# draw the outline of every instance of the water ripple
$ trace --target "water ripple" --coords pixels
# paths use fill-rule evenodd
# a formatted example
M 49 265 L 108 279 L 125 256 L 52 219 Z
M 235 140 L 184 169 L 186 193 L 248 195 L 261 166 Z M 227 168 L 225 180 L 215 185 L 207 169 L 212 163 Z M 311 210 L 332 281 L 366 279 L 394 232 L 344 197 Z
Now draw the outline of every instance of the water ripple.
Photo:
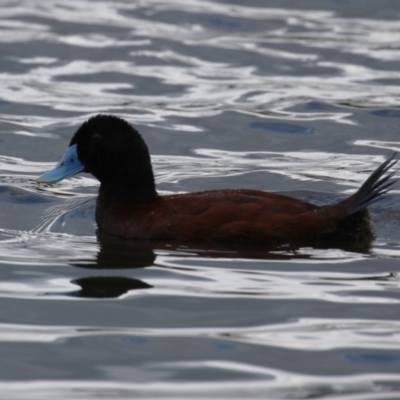
M 236 327 L 203 327 L 199 326 L 191 328 L 140 328 L 88 326 L 54 326 L 11 324 L 1 323 L 0 342 L 34 342 L 55 343 L 60 340 L 83 337 L 108 336 L 148 337 L 171 338 L 191 338 L 222 339 L 228 342 L 249 343 L 259 346 L 268 346 L 307 351 L 327 351 L 347 348 L 354 349 L 397 350 L 400 337 L 400 325 L 398 321 L 382 320 L 358 320 L 310 318 L 304 318 L 294 322 L 242 328 Z
M 389 385 L 397 382 L 400 378 L 399 374 L 359 374 L 351 376 L 329 376 L 319 377 L 302 374 L 290 374 L 286 372 L 272 369 L 260 368 L 238 363 L 227 363 L 212 361 L 197 365 L 189 362 L 183 363 L 167 363 L 163 365 L 146 365 L 145 370 L 147 376 L 165 374 L 169 375 L 172 368 L 193 371 L 208 369 L 216 371 L 226 370 L 245 375 L 254 375 L 254 379 L 243 379 L 218 382 L 169 382 L 165 380 L 155 379 L 150 383 L 144 383 L 136 382 L 132 383 L 103 380 L 99 381 L 81 380 L 21 381 L 17 383 L 9 382 L 0 382 L 0 388 L 5 397 L 17 400 L 38 399 L 43 400 L 59 398 L 82 400 L 97 399 L 101 396 L 108 399 L 128 400 L 137 397 L 138 392 L 143 398 L 160 399 L 186 399 L 190 398 L 199 399 L 214 398 L 223 399 L 264 398 L 275 399 L 315 398 L 328 396 L 333 400 L 394 400 L 399 398 L 400 391 L 392 390 Z
M 308 99 L 327 100 L 332 103 L 358 106 L 400 104 L 397 85 L 386 85 L 383 93 L 380 81 L 400 78 L 398 70 L 371 68 L 358 62 L 348 63 L 323 59 L 319 53 L 321 46 L 336 53 L 394 61 L 399 59 L 399 52 L 394 45 L 400 37 L 400 24 L 396 21 L 340 18 L 332 12 L 311 10 L 261 8 L 193 1 L 187 3 L 181 2 L 150 1 L 146 3 L 128 4 L 122 1 L 97 3 L 95 9 L 86 1 L 73 1 L 57 0 L 43 6 L 39 1 L 25 2 L 22 8 L 17 0 L 2 9 L 4 19 L 0 26 L 0 36 L 4 42 L 22 42 L 35 39 L 72 47 L 95 48 L 127 48 L 132 61 L 112 60 L 95 62 L 84 59 L 67 62 L 53 58 L 20 59 L 20 63 L 33 67 L 19 73 L 3 72 L 0 76 L 3 99 L 24 104 L 37 103 L 57 110 L 92 112 L 115 109 L 129 103 L 144 114 L 137 120 L 149 118 L 165 120 L 167 116 L 205 116 L 231 109 L 255 114 L 267 118 L 272 112 L 282 112 Z M 250 66 L 227 61 L 222 63 L 195 56 L 190 49 L 205 47 L 215 50 L 242 52 L 257 57 L 281 59 L 293 73 L 279 74 L 277 70 L 272 76 Z M 254 24 L 254 32 L 225 34 L 224 24 L 212 24 L 209 15 L 221 16 L 221 21 L 239 18 Z M 90 21 L 91 32 L 74 35 L 63 35 L 53 30 L 46 20 L 85 25 Z M 155 96 L 148 96 L 135 91 L 135 80 L 145 78 L 160 80 L 160 93 Z M 185 24 L 162 22 L 157 17 L 168 12 L 178 12 L 204 16 Z M 187 48 L 166 50 L 155 43 L 159 40 L 178 42 Z M 103 25 L 127 29 L 123 36 L 102 34 Z M 324 113 L 339 122 L 349 123 L 349 114 Z M 109 81 L 103 78 L 109 72 L 121 77 L 121 82 Z M 304 119 L 303 112 L 285 114 L 287 118 Z M 302 76 L 296 75 L 293 63 L 303 70 Z M 25 21 L 30 18 L 40 18 L 41 23 Z M 288 46 L 297 45 L 297 51 L 287 51 Z M 81 85 L 80 78 L 87 76 L 85 85 Z M 162 66 L 157 60 L 168 63 Z M 304 65 L 311 69 L 308 74 Z
M 229 186 L 288 191 L 290 195 L 323 205 L 353 192 L 391 151 L 399 151 L 398 129 L 400 97 L 399 46 L 400 24 L 393 1 L 356 7 L 352 2 L 302 2 L 274 7 L 203 0 L 90 1 L 86 0 L 9 0 L 1 4 L 0 141 L 0 253 L 0 348 L 2 355 L 0 398 L 26 399 L 163 398 L 325 398 L 345 400 L 379 400 L 400 398 L 398 306 L 399 302 L 400 214 L 397 189 L 370 208 L 377 237 L 370 252 L 359 253 L 342 249 L 280 249 L 276 251 L 213 248 L 175 243 L 137 243 L 104 237 L 96 230 L 94 212 L 98 181 L 84 174 L 53 185 L 37 185 L 33 179 L 51 167 L 78 125 L 95 113 L 116 113 L 139 127 L 152 149 L 156 179 L 162 194 Z

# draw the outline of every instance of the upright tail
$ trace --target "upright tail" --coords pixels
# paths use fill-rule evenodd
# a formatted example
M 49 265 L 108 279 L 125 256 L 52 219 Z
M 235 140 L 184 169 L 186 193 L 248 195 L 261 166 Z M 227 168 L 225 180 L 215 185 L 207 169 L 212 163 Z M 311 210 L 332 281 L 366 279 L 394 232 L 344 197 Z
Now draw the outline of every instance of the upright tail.
M 307 222 L 314 222 L 313 231 L 316 225 L 320 233 L 317 243 L 329 243 L 330 246 L 336 244 L 340 246 L 345 245 L 354 246 L 359 249 L 368 250 L 374 237 L 374 235 L 367 209 L 368 206 L 380 199 L 382 195 L 386 194 L 397 179 L 392 179 L 394 172 L 388 172 L 397 162 L 397 153 L 394 153 L 373 172 L 356 193 L 345 199 L 331 205 L 321 207 L 315 213 L 315 219 L 308 218 Z
M 374 235 L 368 212 L 367 207 L 376 201 L 382 196 L 387 193 L 392 186 L 397 181 L 393 178 L 394 172 L 388 172 L 397 162 L 397 153 L 394 153 L 373 172 L 356 193 L 346 198 L 335 203 L 315 208 L 292 218 L 287 225 L 285 234 L 293 239 L 292 242 L 298 245 L 312 245 L 317 247 L 336 246 L 366 251 L 370 248 Z
M 349 205 L 345 216 L 349 216 L 362 210 L 376 201 L 383 195 L 387 193 L 392 185 L 398 180 L 396 179 L 390 179 L 394 176 L 395 171 L 389 173 L 385 175 L 397 162 L 396 158 L 399 153 L 395 152 L 376 169 L 364 183 L 357 192 L 348 199 L 347 200 Z

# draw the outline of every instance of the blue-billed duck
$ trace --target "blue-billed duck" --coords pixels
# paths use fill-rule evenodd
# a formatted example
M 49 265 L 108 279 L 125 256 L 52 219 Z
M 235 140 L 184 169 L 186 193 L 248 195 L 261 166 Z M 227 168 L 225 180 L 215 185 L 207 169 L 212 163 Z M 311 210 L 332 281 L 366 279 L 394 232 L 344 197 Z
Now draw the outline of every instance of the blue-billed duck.
M 259 243 L 267 247 L 287 244 L 314 245 L 327 240 L 338 239 L 366 242 L 371 241 L 373 237 L 368 215 L 367 207 L 388 191 L 395 181 L 388 171 L 397 161 L 395 152 L 375 170 L 356 193 L 333 204 L 319 206 L 280 194 L 248 189 L 223 189 L 171 195 L 158 195 L 148 147 L 142 137 L 132 125 L 117 116 L 107 115 L 97 115 L 84 122 L 75 133 L 65 154 L 55 168 L 39 177 L 37 181 L 41 183 L 53 183 L 81 172 L 89 172 L 101 182 L 96 207 L 96 220 L 99 229 L 110 234 L 133 239 L 146 239 L 192 241 L 211 241 L 231 243 Z

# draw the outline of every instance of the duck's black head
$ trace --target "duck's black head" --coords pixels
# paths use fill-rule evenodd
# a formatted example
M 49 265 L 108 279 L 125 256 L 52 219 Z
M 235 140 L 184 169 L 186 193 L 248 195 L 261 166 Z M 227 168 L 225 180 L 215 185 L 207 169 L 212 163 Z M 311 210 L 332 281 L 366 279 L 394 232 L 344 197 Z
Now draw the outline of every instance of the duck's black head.
M 123 119 L 110 115 L 97 115 L 82 124 L 72 138 L 68 150 L 55 169 L 41 176 L 37 181 L 48 183 L 57 181 L 81 171 L 88 172 L 95 176 L 101 183 L 100 191 L 136 201 L 142 202 L 150 200 L 156 196 L 155 183 L 149 152 L 146 144 L 141 136 L 135 128 Z

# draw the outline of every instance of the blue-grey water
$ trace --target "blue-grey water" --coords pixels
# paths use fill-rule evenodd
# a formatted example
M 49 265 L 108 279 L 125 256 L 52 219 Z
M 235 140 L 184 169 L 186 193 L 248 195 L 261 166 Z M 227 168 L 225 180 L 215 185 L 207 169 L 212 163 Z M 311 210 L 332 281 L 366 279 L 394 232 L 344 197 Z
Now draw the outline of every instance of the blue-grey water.
M 95 113 L 112 113 L 127 119 L 139 129 L 150 147 L 160 193 L 174 193 L 219 188 L 255 188 L 284 193 L 322 205 L 354 192 L 387 155 L 400 148 L 400 10 L 398 0 L 307 0 L 207 0 L 50 0 L 4 0 L 0 4 L 0 399 L 250 399 L 308 399 L 379 400 L 400 399 L 400 183 L 381 201 L 370 208 L 377 237 L 370 252 L 362 253 L 341 248 L 264 251 L 208 248 L 177 243 L 132 243 L 98 233 L 93 217 L 98 183 L 91 175 L 79 175 L 53 185 L 37 185 L 35 178 L 54 164 L 64 152 L 75 129 Z

